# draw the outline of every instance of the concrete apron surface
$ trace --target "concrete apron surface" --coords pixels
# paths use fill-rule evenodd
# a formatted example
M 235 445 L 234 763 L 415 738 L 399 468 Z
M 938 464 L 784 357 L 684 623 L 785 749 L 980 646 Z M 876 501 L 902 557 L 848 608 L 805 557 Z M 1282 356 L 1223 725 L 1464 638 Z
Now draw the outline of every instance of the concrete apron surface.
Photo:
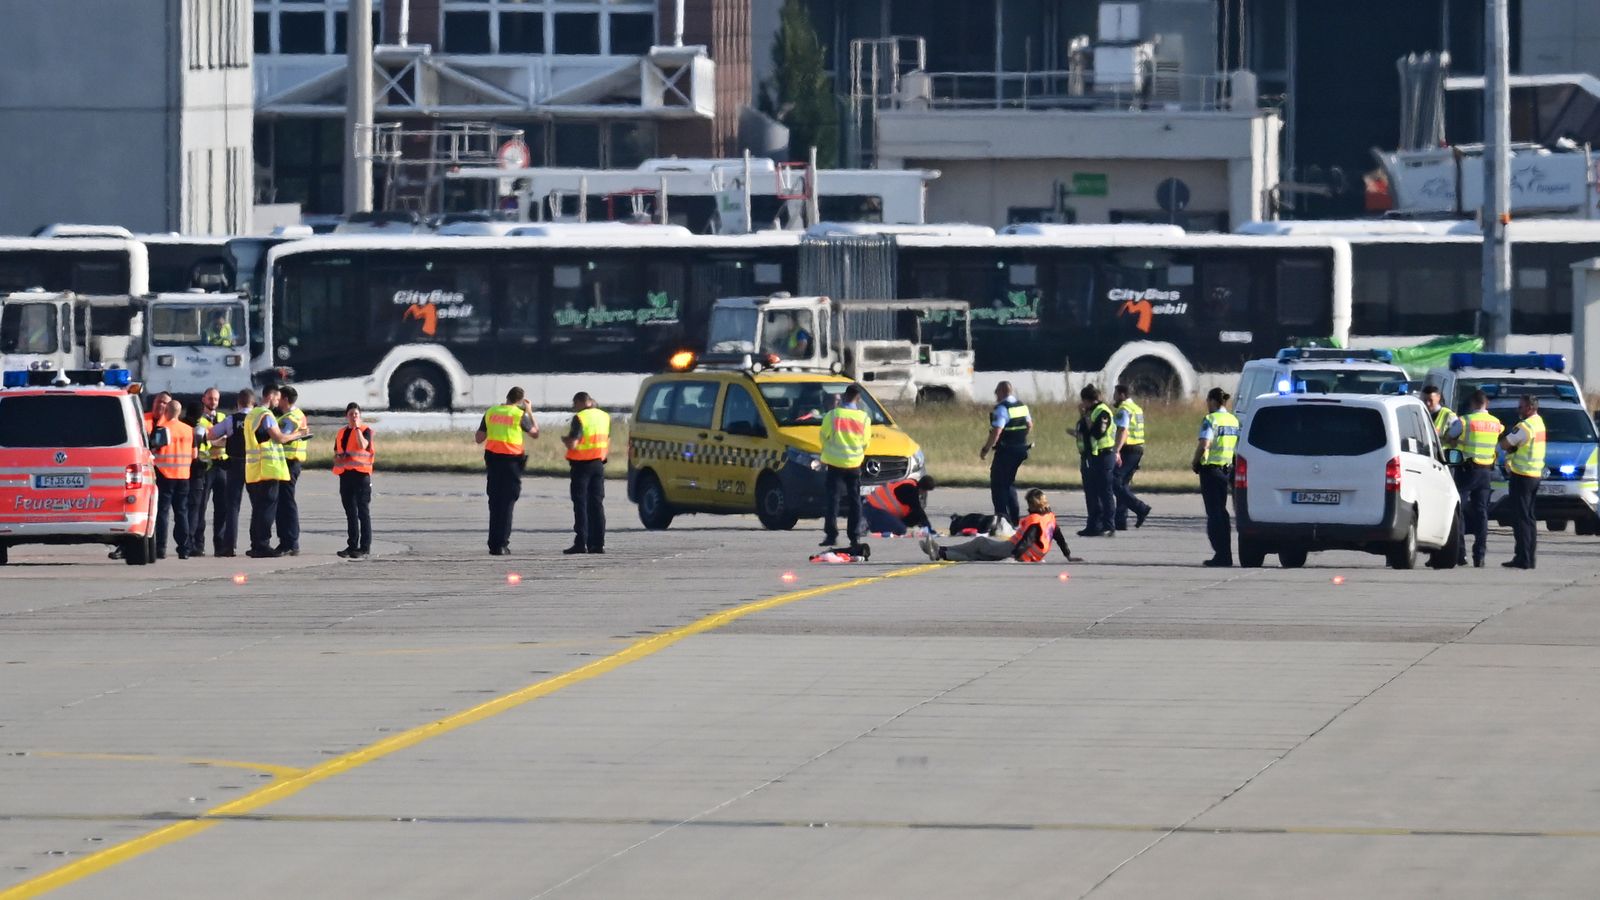
M 1146 528 L 1110 539 L 1073 539 L 1083 563 L 931 565 L 911 539 L 875 539 L 869 564 L 810 565 L 820 529 L 767 533 L 750 517 L 682 517 L 666 532 L 645 532 L 613 483 L 607 556 L 563 557 L 572 519 L 564 481 L 526 481 L 510 557 L 487 556 L 481 478 L 380 473 L 375 482 L 376 557 L 351 563 L 332 557 L 345 541 L 334 479 L 318 471 L 302 479 L 304 554 L 288 560 L 196 559 L 129 568 L 94 548 L 18 548 L 0 575 L 0 900 L 28 897 L 1122 897 L 1592 897 L 1600 880 L 1600 586 L 1593 538 L 1542 534 L 1538 571 L 1506 571 L 1510 534 L 1495 530 L 1486 570 L 1389 572 L 1373 555 L 1318 553 L 1305 569 L 1211 570 L 1197 496 L 1161 496 Z M 935 513 L 984 511 L 985 491 L 936 491 Z M 1081 528 L 1081 496 L 1056 495 L 1066 526 Z

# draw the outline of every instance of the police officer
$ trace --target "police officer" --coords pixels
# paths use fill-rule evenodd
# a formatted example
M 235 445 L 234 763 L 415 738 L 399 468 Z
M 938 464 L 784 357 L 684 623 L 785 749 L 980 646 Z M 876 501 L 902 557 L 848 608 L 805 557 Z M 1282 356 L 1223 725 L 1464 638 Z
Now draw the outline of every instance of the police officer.
M 484 446 L 489 517 L 488 547 L 491 555 L 505 555 L 509 553 L 509 541 L 512 530 L 514 507 L 520 496 L 521 481 L 527 459 L 524 449 L 524 436 L 537 439 L 539 431 L 531 411 L 531 404 L 521 387 L 513 387 L 508 393 L 504 404 L 495 406 L 486 411 L 475 434 L 475 442 Z
M 195 460 L 195 431 L 179 419 L 182 407 L 173 400 L 162 401 L 163 394 L 158 395 L 152 410 L 152 427 L 166 429 L 166 442 L 154 451 L 158 498 L 156 532 L 157 560 L 166 558 L 169 528 L 178 559 L 189 559 L 190 525 L 188 507 L 191 471 Z
M 1519 403 L 1518 411 L 1520 419 L 1501 439 L 1500 446 L 1506 453 L 1506 467 L 1508 471 L 1510 516 L 1515 545 L 1513 560 L 1502 563 L 1506 567 L 1532 570 L 1536 567 L 1537 522 L 1535 518 L 1535 500 L 1544 471 L 1546 451 L 1546 428 L 1538 412 L 1538 398 L 1524 394 Z
M 1113 486 L 1115 497 L 1114 520 L 1116 531 L 1128 530 L 1128 515 L 1130 511 L 1135 514 L 1134 528 L 1141 528 L 1151 512 L 1151 507 L 1135 495 L 1131 488 L 1131 481 L 1141 465 L 1146 439 L 1144 410 L 1132 399 L 1130 388 L 1124 384 L 1117 384 L 1114 390 L 1116 442 L 1114 449 L 1116 465 Z
M 234 557 L 237 545 L 239 516 L 242 508 L 246 472 L 244 422 L 255 403 L 255 393 L 247 388 L 239 391 L 236 397 L 236 409 L 211 430 L 210 441 L 221 442 L 223 466 L 218 492 L 219 500 L 213 534 L 216 557 Z
M 562 552 L 568 554 L 604 554 L 606 523 L 603 505 L 605 470 L 609 446 L 610 418 L 586 392 L 578 392 L 573 399 L 574 416 L 568 434 L 562 438 L 570 468 L 571 491 L 574 513 L 574 544 Z
M 220 393 L 216 387 L 210 387 L 201 395 L 201 406 L 194 422 L 196 459 L 191 470 L 189 499 L 189 556 L 205 557 L 207 506 L 209 502 L 214 508 L 214 519 L 219 520 L 222 516 L 224 476 L 223 467 L 225 452 L 222 442 L 213 442 L 210 437 L 211 430 L 222 422 L 226 416 L 220 411 Z
M 1485 562 L 1493 471 L 1496 463 L 1496 449 L 1504 429 L 1499 419 L 1487 411 L 1488 397 L 1481 389 L 1474 392 L 1469 402 L 1470 412 L 1461 418 L 1461 448 L 1465 459 L 1455 472 L 1462 504 L 1464 530 L 1473 536 L 1472 563 L 1474 567 L 1482 568 Z M 1458 563 L 1466 563 L 1466 545 L 1463 539 Z
M 1463 428 L 1461 419 L 1454 411 L 1443 405 L 1440 389 L 1433 385 L 1427 385 L 1422 392 L 1422 399 L 1431 416 L 1434 429 L 1444 447 L 1454 447 L 1461 439 Z
M 336 434 L 334 442 L 333 473 L 339 480 L 341 503 L 347 518 L 347 547 L 335 554 L 341 558 L 358 559 L 370 554 L 372 539 L 372 527 L 370 514 L 371 478 L 375 461 L 375 446 L 371 428 L 364 422 L 360 406 L 353 402 L 347 405 L 345 426 Z
M 1231 567 L 1233 563 L 1230 517 L 1227 506 L 1231 488 L 1233 458 L 1239 434 L 1239 420 L 1226 408 L 1232 397 L 1220 388 L 1213 387 L 1207 395 L 1208 413 L 1202 421 L 1191 469 L 1198 475 L 1207 519 L 1207 533 L 1214 555 L 1202 564 L 1208 567 Z
M 1113 412 L 1103 401 L 1099 389 L 1091 385 L 1080 390 L 1080 418 L 1075 432 L 1080 452 L 1080 467 L 1087 508 L 1087 526 L 1077 533 L 1083 537 L 1115 536 L 1114 514 L 1115 510 L 1115 455 L 1116 431 Z
M 1019 498 L 1014 486 L 1018 469 L 1028 457 L 1031 446 L 1030 437 L 1033 424 L 1028 408 L 1017 399 L 1009 382 L 1001 381 L 995 388 L 996 404 L 991 412 L 990 433 L 980 453 L 980 460 L 985 459 L 992 449 L 995 455 L 990 468 L 990 484 L 992 504 L 996 518 L 1004 518 L 1014 525 L 1020 518 Z
M 842 490 L 846 506 L 846 526 L 852 552 L 858 552 L 862 546 L 862 502 L 860 484 L 860 471 L 871 436 L 871 418 L 860 407 L 861 388 L 853 383 L 846 387 L 837 405 L 823 416 L 820 427 L 821 461 L 825 468 L 825 492 L 824 537 L 819 546 L 832 547 L 838 540 L 837 520 L 840 495 Z
M 285 445 L 284 456 L 289 469 L 289 479 L 280 484 L 276 520 L 276 527 L 279 544 L 274 550 L 278 555 L 297 556 L 299 552 L 300 525 L 296 492 L 303 465 L 307 458 L 307 439 L 300 439 Z M 306 416 L 296 405 L 298 398 L 297 389 L 292 386 L 282 386 L 279 391 L 279 401 L 275 409 L 281 432 L 307 431 Z
M 275 408 L 280 402 L 279 389 L 273 385 L 263 389 L 260 405 L 250 410 L 243 422 L 243 452 L 245 463 L 244 481 L 251 507 L 248 558 L 272 558 L 280 555 L 271 543 L 281 488 L 291 477 L 284 446 L 310 435 L 305 428 L 285 433 L 279 426 Z

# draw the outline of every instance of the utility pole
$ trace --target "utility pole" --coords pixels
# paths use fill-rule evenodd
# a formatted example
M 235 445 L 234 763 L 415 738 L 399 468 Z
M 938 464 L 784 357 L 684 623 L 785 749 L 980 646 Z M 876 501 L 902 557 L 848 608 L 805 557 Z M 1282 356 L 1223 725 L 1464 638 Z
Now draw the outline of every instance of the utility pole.
M 1510 221 L 1510 168 L 1508 0 L 1485 0 L 1484 125 L 1484 186 L 1481 219 L 1483 236 L 1482 253 L 1482 319 L 1480 329 L 1489 352 L 1505 352 L 1511 325 L 1511 261 L 1507 227 Z
M 345 123 L 344 198 L 345 214 L 371 211 L 373 202 L 372 165 L 373 86 L 372 82 L 373 44 L 371 29 L 371 0 L 348 0 L 347 17 L 347 66 Z

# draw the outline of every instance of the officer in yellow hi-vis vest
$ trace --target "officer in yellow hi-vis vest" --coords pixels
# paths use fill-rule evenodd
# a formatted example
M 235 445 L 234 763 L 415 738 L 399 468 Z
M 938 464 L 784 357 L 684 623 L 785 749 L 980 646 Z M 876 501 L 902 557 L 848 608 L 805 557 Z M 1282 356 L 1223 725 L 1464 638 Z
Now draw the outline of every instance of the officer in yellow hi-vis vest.
M 243 421 L 243 445 L 245 464 L 245 486 L 251 502 L 250 548 L 245 555 L 254 558 L 270 558 L 278 555 L 271 543 L 281 485 L 289 480 L 289 470 L 283 446 L 310 435 L 304 428 L 286 433 L 280 429 L 274 410 L 279 401 L 279 388 L 270 385 L 263 390 L 260 405 L 250 410 Z
M 296 493 L 299 478 L 308 455 L 307 450 L 308 440 L 303 438 L 285 445 L 284 454 L 289 471 L 289 479 L 280 485 L 276 522 L 278 545 L 274 550 L 280 555 L 297 556 L 299 552 L 300 523 Z M 292 386 L 282 386 L 280 390 L 280 399 L 276 409 L 281 431 L 304 431 L 307 427 L 305 414 L 297 407 L 298 391 Z
M 573 418 L 568 434 L 562 438 L 571 472 L 571 495 L 574 512 L 574 544 L 562 552 L 567 555 L 604 553 L 606 522 L 603 505 L 605 469 L 608 456 L 611 419 L 586 392 L 578 392 L 573 399 Z
M 1231 490 L 1232 469 L 1240 428 L 1239 420 L 1226 407 L 1232 397 L 1220 388 L 1213 387 L 1207 397 L 1208 413 L 1202 423 L 1191 467 L 1199 477 L 1202 496 L 1207 518 L 1207 533 L 1214 555 L 1202 564 L 1209 567 L 1231 567 L 1233 563 L 1231 523 L 1227 505 Z
M 189 502 L 189 556 L 202 557 L 206 555 L 207 504 L 212 503 L 215 509 L 214 524 L 219 538 L 222 532 L 226 491 L 225 470 L 226 453 L 224 441 L 213 441 L 210 436 L 211 430 L 222 423 L 227 417 L 220 409 L 220 391 L 215 387 L 210 387 L 201 394 L 201 407 L 194 421 L 196 457 L 191 472 Z M 214 545 L 217 549 L 223 546 L 219 539 Z
M 1152 508 L 1133 493 L 1131 483 L 1141 464 L 1146 442 L 1145 411 L 1132 398 L 1130 388 L 1125 384 L 1116 384 L 1113 394 L 1117 434 L 1114 449 L 1116 466 L 1113 487 L 1115 495 L 1114 525 L 1117 531 L 1127 530 L 1129 512 L 1135 515 L 1134 528 L 1142 527 Z
M 520 496 L 521 478 L 526 466 L 524 435 L 536 439 L 539 433 L 531 411 L 531 404 L 521 387 L 513 387 L 507 394 L 506 402 L 487 410 L 475 435 L 476 442 L 484 446 L 489 510 L 488 546 L 491 555 L 504 555 L 508 553 L 515 504 Z
M 846 525 L 852 551 L 859 551 L 862 546 L 862 506 L 860 472 L 871 437 L 871 418 L 860 406 L 861 387 L 853 383 L 844 389 L 838 405 L 824 415 L 820 425 L 821 461 L 825 468 L 825 496 L 824 539 L 819 546 L 832 547 L 838 540 L 837 519 L 841 490 L 846 506 Z
M 1456 469 L 1457 488 L 1462 502 L 1464 531 L 1473 536 L 1472 565 L 1481 569 L 1485 563 L 1488 524 L 1492 493 L 1492 476 L 1497 458 L 1496 450 L 1504 427 L 1497 417 L 1487 411 L 1488 397 L 1484 391 L 1478 390 L 1470 397 L 1468 414 L 1461 417 L 1461 448 L 1465 460 Z M 1466 545 L 1463 539 L 1458 564 L 1466 563 Z
M 1115 509 L 1115 453 L 1116 431 L 1113 411 L 1103 401 L 1100 389 L 1089 384 L 1080 391 L 1080 418 L 1076 428 L 1076 437 L 1080 452 L 1080 468 L 1087 509 L 1086 527 L 1077 533 L 1083 537 L 1115 537 L 1114 513 Z
M 1534 569 L 1536 562 L 1537 522 L 1535 515 L 1535 501 L 1545 468 L 1546 444 L 1546 428 L 1539 414 L 1539 400 L 1531 395 L 1524 395 L 1519 402 L 1519 421 L 1501 439 L 1500 446 L 1506 453 L 1506 467 L 1508 471 L 1509 502 L 1515 547 L 1513 559 L 1502 564 L 1507 568 Z

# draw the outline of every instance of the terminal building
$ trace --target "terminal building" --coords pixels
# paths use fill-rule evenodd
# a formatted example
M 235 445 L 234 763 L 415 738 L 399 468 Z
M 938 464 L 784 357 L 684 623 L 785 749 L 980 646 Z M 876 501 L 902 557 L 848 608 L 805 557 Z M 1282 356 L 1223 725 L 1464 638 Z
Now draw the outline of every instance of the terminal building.
M 807 0 L 828 59 L 844 127 L 843 165 L 938 170 L 928 185 L 927 218 L 997 226 L 1019 221 L 1170 222 L 1195 230 L 1230 229 L 1252 219 L 1342 217 L 1361 213 L 1362 174 L 1375 168 L 1370 149 L 1395 147 L 1400 100 L 1395 60 L 1410 52 L 1449 50 L 1456 76 L 1481 72 L 1482 0 L 1308 2 L 1291 0 Z M 61 220 L 119 224 L 138 230 L 219 234 L 251 231 L 254 204 L 283 204 L 313 217 L 343 212 L 346 0 L 77 0 L 8 3 L 0 50 L 0 232 L 19 233 Z M 520 132 L 530 167 L 633 169 L 648 158 L 729 158 L 739 153 L 739 123 L 770 63 L 780 0 L 373 0 L 377 202 L 386 207 L 436 210 L 450 207 L 448 167 L 495 165 L 494 150 Z M 1523 0 L 1512 4 L 1512 71 L 1530 74 L 1593 73 L 1600 69 L 1600 40 L 1589 0 Z

